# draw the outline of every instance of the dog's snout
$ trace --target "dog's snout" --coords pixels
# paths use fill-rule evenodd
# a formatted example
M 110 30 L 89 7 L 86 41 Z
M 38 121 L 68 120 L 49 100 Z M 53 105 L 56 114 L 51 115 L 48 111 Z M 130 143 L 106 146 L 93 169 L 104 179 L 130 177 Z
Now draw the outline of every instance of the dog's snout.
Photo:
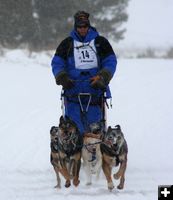
M 93 152 L 96 152 L 96 147 L 93 147 L 92 151 L 93 149 Z

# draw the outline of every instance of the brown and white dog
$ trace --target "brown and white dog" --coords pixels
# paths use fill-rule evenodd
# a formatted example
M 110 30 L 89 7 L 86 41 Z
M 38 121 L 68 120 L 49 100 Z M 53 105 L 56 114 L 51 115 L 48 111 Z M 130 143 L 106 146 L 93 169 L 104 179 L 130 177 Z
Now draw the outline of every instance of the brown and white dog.
M 64 177 L 66 181 L 65 183 L 65 187 L 70 187 L 71 183 L 71 179 L 73 179 L 73 184 L 77 187 L 80 182 L 79 178 L 79 174 L 81 163 L 81 150 L 83 145 L 82 143 L 82 139 L 75 123 L 67 117 L 64 119 L 62 116 L 60 119 L 59 127 L 57 127 L 53 126 L 50 131 L 51 141 L 51 163 L 53 166 L 56 174 L 57 180 L 57 185 L 54 187 L 60 188 L 61 186 L 61 182 L 60 178 L 59 173 Z
M 120 182 L 118 186 L 116 187 L 119 189 L 123 189 L 124 187 L 125 177 L 125 173 L 127 165 L 127 156 L 128 150 L 127 143 L 121 130 L 120 124 L 114 127 L 116 128 L 114 128 L 108 127 L 108 129 L 104 137 L 103 142 L 101 145 L 102 159 L 103 164 L 102 165 L 103 171 L 106 177 L 108 186 L 108 189 L 111 190 L 115 187 L 114 186 L 112 179 L 112 171 L 113 166 L 117 166 L 120 165 L 118 172 L 115 174 L 113 176 L 116 179 L 120 179 Z
M 86 181 L 87 179 L 86 185 L 91 185 L 92 183 L 92 174 L 96 174 L 96 178 L 98 179 L 102 166 L 102 155 L 100 150 L 100 146 L 101 140 L 100 141 L 101 133 L 101 126 L 99 122 L 97 123 L 90 124 L 90 133 L 88 133 L 84 134 L 83 144 L 82 153 L 83 163 L 84 169 L 86 173 Z

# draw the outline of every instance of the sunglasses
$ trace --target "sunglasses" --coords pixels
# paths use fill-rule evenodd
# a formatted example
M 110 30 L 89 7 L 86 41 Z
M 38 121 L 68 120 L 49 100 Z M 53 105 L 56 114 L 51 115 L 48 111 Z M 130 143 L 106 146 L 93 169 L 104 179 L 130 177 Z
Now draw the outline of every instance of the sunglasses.
M 87 25 L 81 25 L 83 26 L 78 26 L 76 27 L 80 29 L 83 28 L 88 28 L 88 26 Z

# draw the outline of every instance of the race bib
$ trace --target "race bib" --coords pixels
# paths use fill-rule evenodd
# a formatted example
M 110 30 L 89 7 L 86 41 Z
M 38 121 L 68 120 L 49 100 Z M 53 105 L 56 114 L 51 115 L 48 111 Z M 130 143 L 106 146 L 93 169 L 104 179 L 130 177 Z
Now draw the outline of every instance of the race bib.
M 74 40 L 74 51 L 75 67 L 78 69 L 86 69 L 97 68 L 98 66 L 97 56 L 96 49 L 94 44 L 94 40 L 90 41 L 92 42 L 85 43 L 79 42 Z

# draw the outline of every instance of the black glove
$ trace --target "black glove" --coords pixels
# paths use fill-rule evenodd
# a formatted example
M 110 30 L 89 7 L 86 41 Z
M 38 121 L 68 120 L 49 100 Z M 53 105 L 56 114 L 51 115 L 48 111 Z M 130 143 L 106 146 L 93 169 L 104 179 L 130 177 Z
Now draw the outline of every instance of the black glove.
M 68 74 L 64 71 L 60 72 L 57 76 L 56 74 L 55 80 L 56 78 L 56 84 L 58 85 L 62 85 L 63 89 L 67 90 L 65 89 L 71 89 L 74 85 L 73 80 L 71 80 L 68 76 Z
M 107 70 L 106 69 L 102 69 L 99 73 L 98 71 L 98 74 L 90 79 L 91 81 L 91 86 L 96 89 L 102 89 L 102 90 L 106 89 L 106 88 L 110 81 L 112 77 L 111 73 Z

